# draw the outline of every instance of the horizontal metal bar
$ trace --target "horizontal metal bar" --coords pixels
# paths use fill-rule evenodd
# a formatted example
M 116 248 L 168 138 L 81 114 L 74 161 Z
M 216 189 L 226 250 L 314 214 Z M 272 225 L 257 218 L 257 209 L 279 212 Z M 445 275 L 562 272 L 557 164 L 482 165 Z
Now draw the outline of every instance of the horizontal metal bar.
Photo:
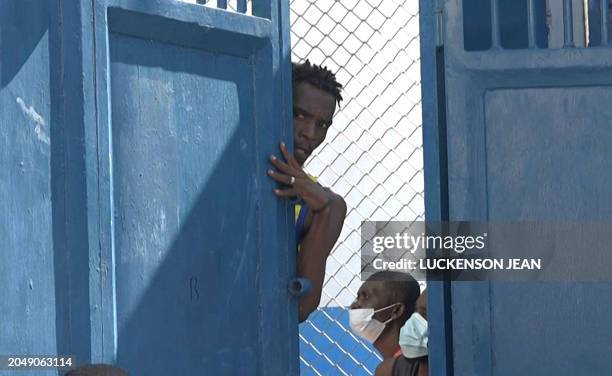
M 496 76 L 503 72 L 512 75 L 519 71 L 533 71 L 574 70 L 576 77 L 585 74 L 595 75 L 603 70 L 612 70 L 612 55 L 607 48 L 590 48 L 580 49 L 579 53 L 574 49 L 532 49 L 489 51 L 460 51 L 454 52 L 453 63 L 456 70 L 477 72 L 495 72 Z M 612 81 L 612 73 L 610 76 Z
M 229 12 L 211 7 L 197 6 L 187 3 L 159 0 L 154 8 L 141 0 L 105 0 L 111 3 L 107 10 L 108 26 L 110 32 L 133 36 L 148 40 L 157 41 L 180 46 L 205 50 L 209 52 L 221 52 L 234 56 L 248 57 L 266 44 L 273 32 L 271 21 L 264 19 L 234 12 Z M 226 43 L 229 39 L 233 43 Z

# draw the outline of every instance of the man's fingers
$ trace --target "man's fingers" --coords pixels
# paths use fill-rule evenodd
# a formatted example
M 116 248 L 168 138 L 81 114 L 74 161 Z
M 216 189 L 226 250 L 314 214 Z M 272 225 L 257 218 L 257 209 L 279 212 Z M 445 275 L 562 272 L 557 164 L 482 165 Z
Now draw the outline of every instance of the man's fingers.
M 291 185 L 291 176 L 277 172 L 274 171 L 270 169 L 267 173 L 271 178 L 280 183 L 287 185 Z
M 287 162 L 290 162 L 290 156 L 288 151 L 284 143 L 285 142 L 281 142 L 279 146 L 280 151 L 284 158 Z
M 289 165 L 290 166 L 294 168 L 299 167 L 299 165 L 295 159 L 293 155 L 290 154 L 284 142 L 280 142 L 280 149 L 283 156 Z
M 270 160 L 271 164 L 275 167 L 281 172 L 285 174 L 289 174 L 290 172 L 290 167 L 286 163 L 282 161 L 278 158 L 276 156 L 272 155 L 271 157 L 270 155 Z
M 295 190 L 292 188 L 283 190 L 279 189 L 275 189 L 274 191 L 274 194 L 279 197 L 295 197 L 296 195 Z

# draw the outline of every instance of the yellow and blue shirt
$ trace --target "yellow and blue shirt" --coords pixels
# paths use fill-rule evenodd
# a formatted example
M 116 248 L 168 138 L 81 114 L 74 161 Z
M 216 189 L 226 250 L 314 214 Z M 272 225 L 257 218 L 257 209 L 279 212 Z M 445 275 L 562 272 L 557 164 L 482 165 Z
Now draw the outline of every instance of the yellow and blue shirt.
M 295 217 L 295 233 L 296 241 L 298 245 L 298 251 L 299 249 L 299 244 L 304 234 L 305 226 L 305 222 L 307 215 L 309 209 L 307 204 L 300 198 L 295 205 L 294 213 Z M 317 178 L 309 175 L 310 179 L 315 182 L 317 181 Z

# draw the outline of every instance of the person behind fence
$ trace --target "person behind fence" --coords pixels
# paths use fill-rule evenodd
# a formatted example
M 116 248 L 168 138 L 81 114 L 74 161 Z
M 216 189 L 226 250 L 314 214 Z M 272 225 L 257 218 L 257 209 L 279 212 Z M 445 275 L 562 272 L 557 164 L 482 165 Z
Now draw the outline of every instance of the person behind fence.
M 426 313 L 425 309 L 426 295 L 419 299 L 420 291 L 419 285 L 413 277 L 404 273 L 393 271 L 381 271 L 370 276 L 361 286 L 358 291 L 356 300 L 351 304 L 349 311 L 349 322 L 352 332 L 371 343 L 383 357 L 383 361 L 376 368 L 375 376 L 422 376 L 428 374 L 427 353 L 427 323 L 422 315 Z
M 346 216 L 346 204 L 341 196 L 317 183 L 315 179 L 304 172 L 303 168 L 304 164 L 313 152 L 325 139 L 327 133 L 332 124 L 336 106 L 342 99 L 341 93 L 342 85 L 338 83 L 333 73 L 326 68 L 312 64 L 307 59 L 304 63 L 292 65 L 293 98 L 293 154 L 289 153 L 284 141 L 280 143 L 281 158 L 274 155 L 270 156 L 270 162 L 275 169 L 269 169 L 266 174 L 284 186 L 273 191 L 279 198 L 297 198 L 296 213 L 296 238 L 298 243 L 297 268 L 298 277 L 307 278 L 311 284 L 311 290 L 299 298 L 299 321 L 303 322 L 318 307 L 321 297 L 325 270 L 326 260 L 339 236 Z

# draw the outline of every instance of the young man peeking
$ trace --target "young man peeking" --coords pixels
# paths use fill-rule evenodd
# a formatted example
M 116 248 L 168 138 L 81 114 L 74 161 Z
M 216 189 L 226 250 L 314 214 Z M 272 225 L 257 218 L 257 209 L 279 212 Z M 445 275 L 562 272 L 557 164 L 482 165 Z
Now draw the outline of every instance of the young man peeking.
M 281 141 L 280 148 L 281 158 L 274 155 L 270 156 L 270 162 L 275 167 L 267 172 L 270 177 L 286 187 L 273 190 L 279 198 L 297 198 L 296 213 L 296 237 L 298 244 L 297 267 L 297 275 L 310 280 L 311 290 L 299 298 L 299 321 L 303 322 L 319 306 L 325 274 L 326 260 L 341 232 L 347 209 L 345 201 L 331 190 L 320 185 L 304 172 L 303 166 L 311 154 L 325 139 L 328 129 L 331 125 L 337 104 L 342 100 L 341 91 L 342 85 L 337 82 L 334 74 L 324 67 L 314 65 L 307 61 L 300 64 L 293 64 L 292 71 L 293 93 L 293 154 L 289 153 L 285 144 Z

